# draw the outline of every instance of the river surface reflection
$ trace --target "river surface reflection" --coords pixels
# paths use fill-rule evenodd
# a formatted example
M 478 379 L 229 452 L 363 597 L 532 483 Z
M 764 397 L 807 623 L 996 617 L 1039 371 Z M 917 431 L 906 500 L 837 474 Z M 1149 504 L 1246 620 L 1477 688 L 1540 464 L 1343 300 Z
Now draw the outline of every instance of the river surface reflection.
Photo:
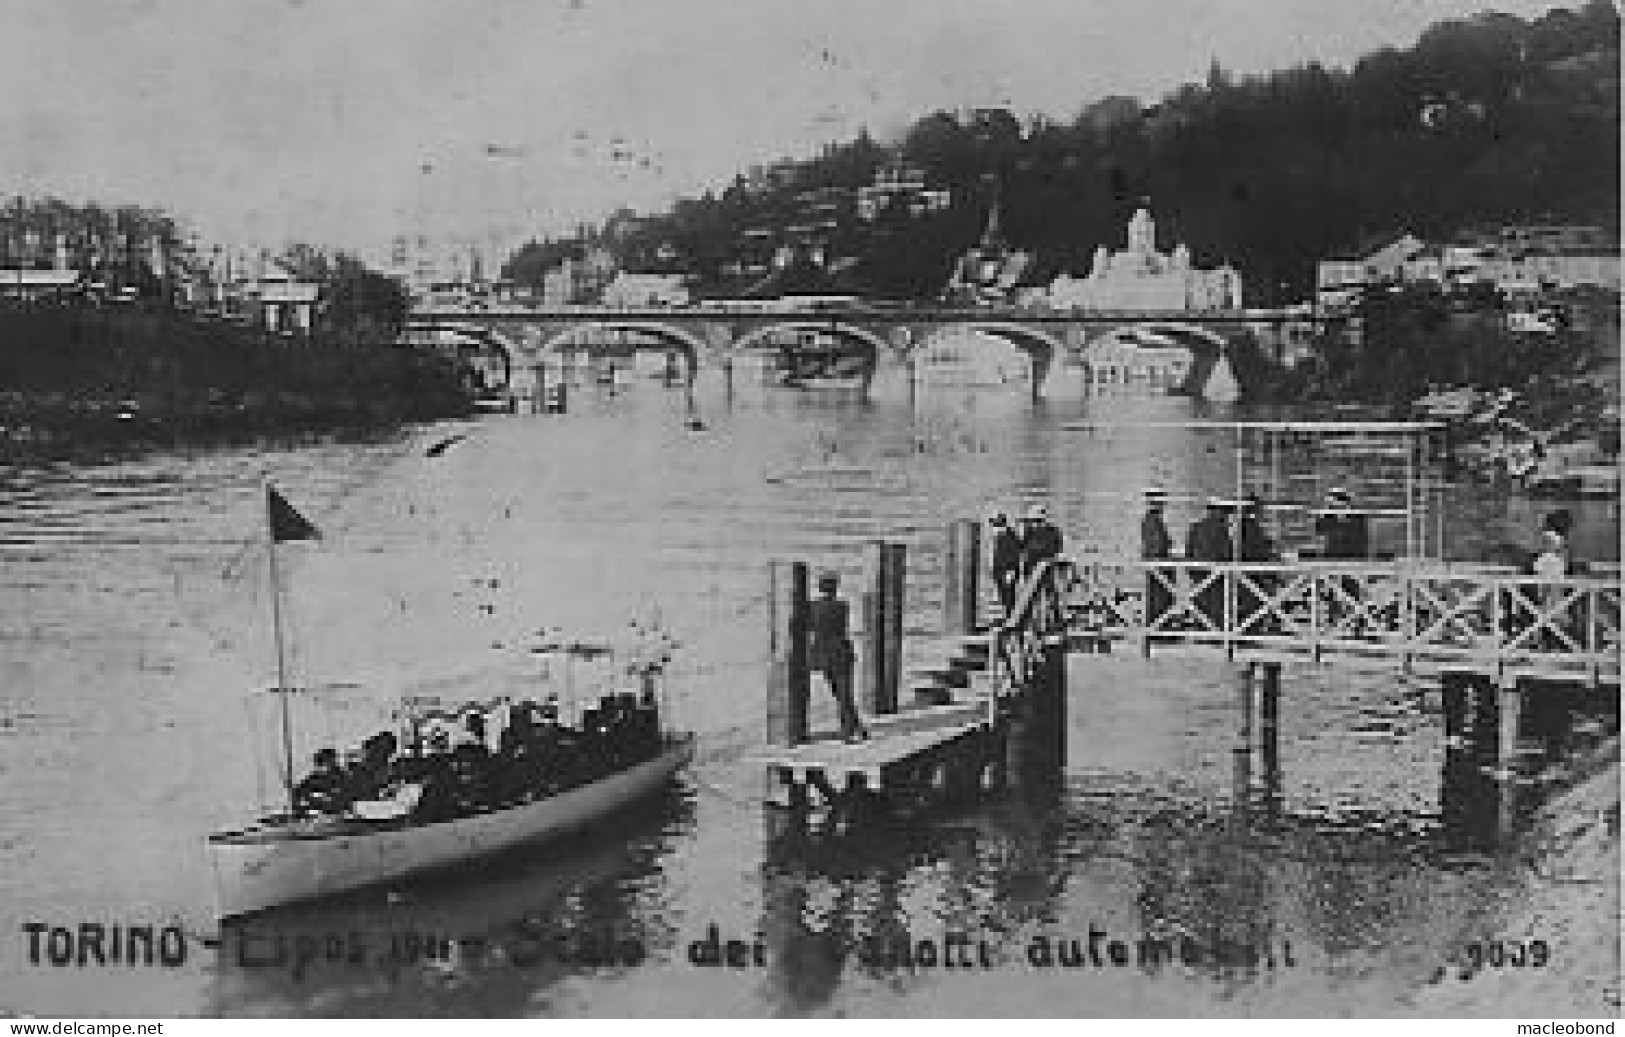
M 874 401 L 702 382 L 696 404 L 706 429 L 689 433 L 682 396 L 650 385 L 579 391 L 567 416 L 506 417 L 376 441 L 165 455 L 97 467 L 4 473 L 0 483 L 0 909 L 8 934 L 28 921 L 180 924 L 191 937 L 181 967 L 142 969 L 30 965 L 21 936 L 0 955 L 0 1009 L 31 1013 L 329 1015 L 1143 1015 L 1400 1013 L 1492 901 L 1497 869 L 1454 839 L 1437 702 L 1386 674 L 1288 668 L 1274 797 L 1247 795 L 1258 776 L 1238 765 L 1229 671 L 1195 655 L 1150 664 L 1121 654 L 1073 659 L 1068 770 L 1055 791 L 865 835 L 777 830 L 759 805 L 766 561 L 786 556 L 857 573 L 863 541 L 882 536 L 909 544 L 911 627 L 934 627 L 944 523 L 988 508 L 1046 499 L 1074 549 L 1110 556 L 1135 551 L 1140 486 L 1153 481 L 1196 495 L 1229 487 L 1232 459 L 1219 438 L 1178 428 L 1072 432 L 1078 421 L 1175 421 L 1195 414 L 1186 399 L 1028 401 L 1022 389 L 907 389 L 880 382 Z M 524 646 L 538 628 L 599 632 L 657 623 L 682 641 L 671 709 L 701 737 L 698 760 L 671 795 L 586 836 L 474 871 L 268 916 L 214 933 L 201 840 L 264 797 L 262 754 L 242 693 L 271 681 L 257 487 L 267 474 L 324 530 L 289 563 L 297 674 L 378 691 L 423 690 L 480 697 L 535 687 L 539 665 Z M 1543 508 L 1464 491 L 1449 504 L 1461 556 L 1497 539 L 1526 544 Z M 1580 511 L 1580 550 L 1612 556 L 1618 513 L 1611 504 Z M 744 965 L 696 965 L 714 925 L 719 943 L 743 941 Z M 1157 941 L 1192 960 L 1139 961 Z M 424 447 L 462 430 L 468 437 L 431 457 Z M 1195 506 L 1180 502 L 1169 516 L 1178 536 Z

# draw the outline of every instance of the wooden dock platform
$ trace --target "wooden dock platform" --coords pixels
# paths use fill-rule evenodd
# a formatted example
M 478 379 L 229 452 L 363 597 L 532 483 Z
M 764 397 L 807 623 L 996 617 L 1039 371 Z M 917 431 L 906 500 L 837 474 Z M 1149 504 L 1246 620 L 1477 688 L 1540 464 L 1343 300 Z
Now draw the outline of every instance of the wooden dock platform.
M 822 782 L 839 791 L 859 784 L 875 792 L 887 786 L 899 771 L 917 769 L 922 761 L 967 739 L 990 731 L 997 720 L 990 700 L 983 698 L 939 706 L 917 708 L 869 719 L 870 739 L 849 744 L 836 737 L 819 738 L 794 746 L 770 748 L 756 757 L 781 782 L 820 786 Z

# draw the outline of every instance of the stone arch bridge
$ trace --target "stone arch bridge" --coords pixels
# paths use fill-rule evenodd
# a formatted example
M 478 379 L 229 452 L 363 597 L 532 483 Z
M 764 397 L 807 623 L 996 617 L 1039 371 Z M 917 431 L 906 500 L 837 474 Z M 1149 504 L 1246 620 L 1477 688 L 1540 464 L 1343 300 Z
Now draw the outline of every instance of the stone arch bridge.
M 1286 326 L 1308 320 L 1301 312 L 1259 309 L 1189 312 L 1111 310 L 1080 311 L 856 305 L 837 308 L 696 307 L 632 309 L 591 307 L 439 306 L 415 310 L 408 319 L 404 341 L 419 345 L 452 345 L 465 358 L 475 357 L 491 378 L 500 371 L 504 387 L 517 389 L 527 373 L 539 370 L 564 351 L 623 353 L 630 349 L 674 352 L 684 357 L 686 382 L 691 386 L 701 370 L 712 365 L 727 369 L 738 355 L 755 350 L 781 349 L 784 337 L 811 334 L 838 339 L 866 361 L 865 388 L 877 370 L 887 366 L 907 367 L 943 336 L 979 332 L 1010 343 L 1032 359 L 1032 394 L 1039 396 L 1046 380 L 1061 364 L 1080 364 L 1092 344 L 1126 328 L 1180 329 L 1187 340 L 1207 341 L 1219 353 L 1243 336 L 1278 337 Z

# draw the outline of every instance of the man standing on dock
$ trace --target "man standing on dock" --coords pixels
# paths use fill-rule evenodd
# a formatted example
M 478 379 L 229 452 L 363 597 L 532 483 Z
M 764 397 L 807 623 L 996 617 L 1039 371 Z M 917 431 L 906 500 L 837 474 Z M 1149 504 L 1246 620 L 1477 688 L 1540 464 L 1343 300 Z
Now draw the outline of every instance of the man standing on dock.
M 819 595 L 809 603 L 809 630 L 808 659 L 810 672 L 822 674 L 837 704 L 841 739 L 850 743 L 866 740 L 868 735 L 859 718 L 853 695 L 855 652 L 849 633 L 849 604 L 836 596 L 840 578 L 835 572 L 824 572 L 817 579 Z

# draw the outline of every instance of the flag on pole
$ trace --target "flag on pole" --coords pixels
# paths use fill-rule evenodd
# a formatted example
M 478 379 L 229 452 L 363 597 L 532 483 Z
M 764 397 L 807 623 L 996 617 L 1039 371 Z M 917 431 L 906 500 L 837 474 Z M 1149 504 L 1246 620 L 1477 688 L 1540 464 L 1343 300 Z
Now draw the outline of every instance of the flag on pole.
M 284 498 L 275 488 L 267 484 L 266 489 L 269 526 L 272 541 L 277 543 L 320 539 L 319 530 Z

